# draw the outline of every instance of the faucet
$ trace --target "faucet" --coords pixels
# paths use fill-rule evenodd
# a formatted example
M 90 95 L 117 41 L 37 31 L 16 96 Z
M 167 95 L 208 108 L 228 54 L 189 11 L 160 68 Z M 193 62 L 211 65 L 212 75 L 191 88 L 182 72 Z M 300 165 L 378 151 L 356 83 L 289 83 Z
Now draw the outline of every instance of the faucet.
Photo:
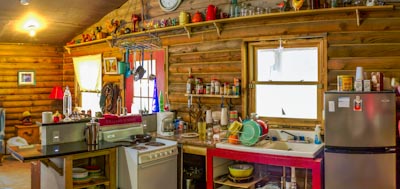
M 284 130 L 279 131 L 282 133 L 285 133 L 291 136 L 293 136 L 294 141 L 295 140 L 298 140 L 299 137 L 295 135 Z

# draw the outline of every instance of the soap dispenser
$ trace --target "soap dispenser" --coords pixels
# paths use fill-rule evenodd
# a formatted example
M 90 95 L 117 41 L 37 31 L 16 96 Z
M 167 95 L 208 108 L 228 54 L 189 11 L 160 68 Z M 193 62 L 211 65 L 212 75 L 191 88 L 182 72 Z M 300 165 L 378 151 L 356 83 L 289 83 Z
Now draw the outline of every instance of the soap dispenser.
M 316 124 L 315 131 L 315 135 L 314 142 L 315 144 L 319 144 L 323 143 L 321 141 L 321 128 L 319 124 L 317 126 Z

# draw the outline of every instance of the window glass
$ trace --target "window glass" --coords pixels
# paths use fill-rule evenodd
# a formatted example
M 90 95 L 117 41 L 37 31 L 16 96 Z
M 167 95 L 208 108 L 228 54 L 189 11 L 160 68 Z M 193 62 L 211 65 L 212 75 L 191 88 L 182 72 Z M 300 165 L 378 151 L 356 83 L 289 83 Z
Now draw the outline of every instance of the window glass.
M 101 94 L 100 93 L 92 92 L 83 92 L 81 93 L 82 105 L 82 110 L 87 110 L 91 109 L 92 115 L 94 117 L 95 112 L 101 112 L 100 103 L 99 105 L 100 99 Z
M 318 48 L 294 48 L 272 49 L 259 49 L 257 53 L 257 71 L 258 81 L 318 81 Z
M 256 85 L 256 110 L 257 114 L 267 117 L 294 118 L 317 119 L 317 89 L 316 85 Z

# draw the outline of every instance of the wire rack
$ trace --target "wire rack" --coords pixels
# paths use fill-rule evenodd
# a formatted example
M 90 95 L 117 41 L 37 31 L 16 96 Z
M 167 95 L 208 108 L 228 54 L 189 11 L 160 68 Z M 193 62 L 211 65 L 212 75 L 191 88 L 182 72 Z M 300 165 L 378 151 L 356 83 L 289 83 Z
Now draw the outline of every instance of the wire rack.
M 161 40 L 157 35 L 150 33 L 143 33 L 143 35 L 139 35 L 131 36 L 133 35 L 121 36 L 113 36 L 111 40 L 111 47 L 117 47 L 125 49 L 160 49 L 162 46 Z

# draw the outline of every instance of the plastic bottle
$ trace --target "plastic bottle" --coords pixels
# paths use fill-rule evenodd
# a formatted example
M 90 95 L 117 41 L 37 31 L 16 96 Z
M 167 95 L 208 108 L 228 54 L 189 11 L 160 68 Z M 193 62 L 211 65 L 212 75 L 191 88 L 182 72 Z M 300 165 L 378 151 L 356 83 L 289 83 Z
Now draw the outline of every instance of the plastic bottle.
M 164 112 L 164 96 L 162 92 L 162 90 L 160 90 L 159 99 L 159 112 Z
M 321 144 L 321 128 L 319 124 L 317 126 L 316 124 L 315 130 L 315 134 L 314 143 L 317 144 Z
M 70 91 L 68 86 L 67 85 L 64 92 L 63 101 L 63 114 L 65 115 L 65 119 L 63 120 L 70 120 L 70 116 L 72 113 L 72 99 Z
M 121 109 L 122 111 L 122 101 L 121 96 L 118 96 L 117 101 L 117 112 L 116 113 L 118 117 L 122 112 Z
M 157 91 L 157 83 L 155 78 L 154 83 L 154 90 L 153 95 L 152 108 L 152 112 L 159 112 L 158 94 Z

